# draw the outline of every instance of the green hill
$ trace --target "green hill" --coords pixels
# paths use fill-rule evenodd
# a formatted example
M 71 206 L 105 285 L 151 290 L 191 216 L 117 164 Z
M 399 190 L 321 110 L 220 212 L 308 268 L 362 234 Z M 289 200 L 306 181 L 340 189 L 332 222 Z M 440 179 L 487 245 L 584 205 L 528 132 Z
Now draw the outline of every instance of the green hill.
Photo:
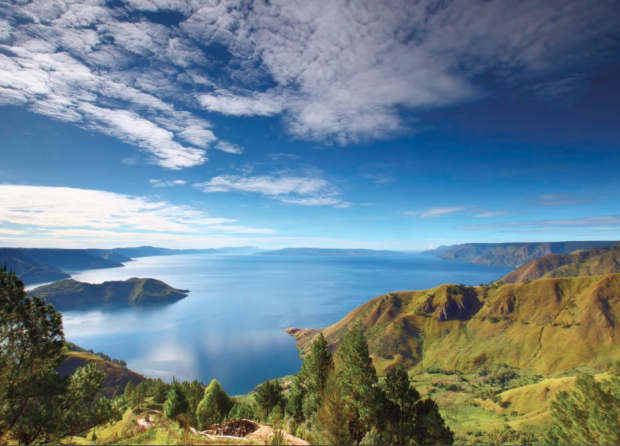
M 133 381 L 136 386 L 140 383 L 146 381 L 146 377 L 127 368 L 116 365 L 104 360 L 97 356 L 84 352 L 72 351 L 68 353 L 67 357 L 58 370 L 61 375 L 73 374 L 77 369 L 90 363 L 95 363 L 97 368 L 105 374 L 105 378 L 103 388 L 100 393 L 108 398 L 112 398 L 123 393 L 126 385 L 129 381 Z
M 472 263 L 492 266 L 515 267 L 541 257 L 552 254 L 568 254 L 578 250 L 585 250 L 612 245 L 618 242 L 612 241 L 574 241 L 568 242 L 528 243 L 470 243 L 453 246 L 446 250 L 427 251 L 423 253 L 435 253 L 436 256 L 446 260 L 460 260 Z
M 104 259 L 122 263 L 129 262 L 133 260 L 129 257 L 113 250 L 105 249 L 86 249 L 85 251 L 89 254 L 100 257 Z
M 23 253 L 20 249 L 4 248 L 0 248 L 0 265 L 7 264 L 8 268 L 14 271 L 26 285 L 31 284 L 56 281 L 70 277 L 70 275 L 60 271 L 52 266 L 39 263 L 39 262 Z
M 62 280 L 49 285 L 38 287 L 29 293 L 41 297 L 58 308 L 116 302 L 129 302 L 137 304 L 155 302 L 166 302 L 179 300 L 187 296 L 188 291 L 173 288 L 161 281 L 154 279 L 131 278 L 125 281 L 112 281 L 99 284 L 91 284 L 79 282 L 72 279 Z
M 332 349 L 336 348 L 341 339 L 352 326 L 359 326 L 365 331 L 373 359 L 379 372 L 383 373 L 398 362 L 417 370 L 437 368 L 466 372 L 471 372 L 498 363 L 521 369 L 530 369 L 540 373 L 549 373 L 589 364 L 620 358 L 620 345 L 616 340 L 620 335 L 620 327 L 617 323 L 620 317 L 620 273 L 605 276 L 570 278 L 544 279 L 528 283 L 508 284 L 483 287 L 444 285 L 428 290 L 390 293 L 376 298 L 357 308 L 340 321 L 322 330 Z M 298 347 L 307 349 L 315 333 L 309 330 L 305 336 L 298 336 Z
M 585 250 L 576 251 L 570 254 L 560 255 L 550 255 L 539 258 L 519 267 L 501 279 L 500 280 L 506 283 L 515 283 L 542 278 L 567 277 L 594 276 L 615 273 L 620 273 L 620 243 L 615 245 L 603 248 L 597 248 L 585 251 Z

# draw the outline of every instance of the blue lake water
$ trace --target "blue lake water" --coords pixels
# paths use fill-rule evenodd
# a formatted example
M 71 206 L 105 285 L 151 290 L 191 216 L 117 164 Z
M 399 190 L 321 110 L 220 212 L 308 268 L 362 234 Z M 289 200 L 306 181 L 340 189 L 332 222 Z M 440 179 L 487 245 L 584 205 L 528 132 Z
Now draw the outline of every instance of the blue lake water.
M 72 274 L 75 280 L 92 283 L 136 277 L 160 279 L 174 287 L 191 290 L 188 297 L 175 303 L 145 306 L 107 306 L 62 312 L 66 338 L 84 348 L 103 352 L 114 358 L 126 360 L 130 368 L 151 377 L 171 380 L 173 374 L 180 380 L 200 380 L 206 383 L 215 378 L 220 382 L 229 394 L 244 394 L 265 380 L 296 373 L 300 369 L 301 362 L 293 339 L 284 332 L 286 327 L 319 328 L 335 323 L 353 309 L 374 297 L 393 291 L 431 288 L 443 283 L 461 283 L 472 285 L 493 281 L 507 273 L 510 269 L 441 260 L 430 256 L 415 255 L 384 257 L 306 257 L 181 255 L 175 256 L 141 258 L 120 268 L 85 271 Z

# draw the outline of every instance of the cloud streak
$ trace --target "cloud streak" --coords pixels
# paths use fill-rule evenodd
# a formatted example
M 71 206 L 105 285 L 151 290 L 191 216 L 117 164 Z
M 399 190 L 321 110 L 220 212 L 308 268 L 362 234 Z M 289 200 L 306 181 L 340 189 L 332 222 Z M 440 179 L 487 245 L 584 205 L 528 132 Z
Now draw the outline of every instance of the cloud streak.
M 346 144 L 396 135 L 411 130 L 411 120 L 403 120 L 402 109 L 416 112 L 470 101 L 487 94 L 475 80 L 487 74 L 513 86 L 524 80 L 539 79 L 543 90 L 564 93 L 575 83 L 559 75 L 564 68 L 583 68 L 608 48 L 609 41 L 617 35 L 618 1 L 561 0 L 508 2 L 475 0 L 450 1 L 428 0 L 387 0 L 381 3 L 371 0 L 317 0 L 310 2 L 300 0 L 188 2 L 184 0 L 127 0 L 112 7 L 103 2 L 56 0 L 6 4 L 0 26 L 0 104 L 25 107 L 34 112 L 115 137 L 148 153 L 151 161 L 169 169 L 181 169 L 206 163 L 206 150 L 218 141 L 209 122 L 189 111 L 197 107 L 230 117 L 281 116 L 288 132 L 297 138 Z M 180 23 L 165 27 L 143 11 L 166 13 L 174 10 L 180 14 Z M 228 52 L 221 60 L 214 60 L 207 49 L 214 44 Z M 232 154 L 240 151 L 222 142 L 214 147 Z

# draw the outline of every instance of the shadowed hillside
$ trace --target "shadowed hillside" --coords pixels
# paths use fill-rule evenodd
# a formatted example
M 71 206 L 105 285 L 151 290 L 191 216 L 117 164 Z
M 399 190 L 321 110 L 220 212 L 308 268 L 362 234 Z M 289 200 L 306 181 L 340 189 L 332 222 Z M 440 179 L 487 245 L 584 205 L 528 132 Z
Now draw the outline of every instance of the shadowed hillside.
M 578 251 L 571 254 L 563 255 L 548 255 L 530 262 L 521 266 L 504 277 L 500 280 L 506 283 L 515 283 L 542 278 L 567 277 L 594 276 L 607 274 L 620 273 L 620 243 L 612 246 L 603 248 L 597 248 L 586 251 Z
M 53 266 L 42 264 L 25 254 L 20 249 L 4 248 L 0 248 L 0 265 L 6 264 L 8 268 L 16 273 L 25 284 L 32 284 L 55 281 L 68 278 L 70 275 L 60 271 Z
M 90 363 L 95 363 L 98 370 L 105 374 L 105 379 L 101 394 L 109 398 L 123 394 L 126 385 L 130 380 L 136 385 L 147 380 L 144 376 L 129 369 L 106 361 L 99 357 L 85 352 L 80 352 L 72 351 L 68 353 L 67 357 L 58 370 L 61 375 L 73 374 L 77 369 Z
M 467 372 L 494 364 L 503 364 L 522 369 L 532 369 L 540 373 L 548 373 L 606 360 L 620 359 L 620 328 L 617 324 L 620 313 L 620 273 L 594 277 L 545 279 L 527 283 L 474 287 L 444 285 L 428 290 L 390 293 L 376 298 L 359 307 L 335 324 L 323 329 L 323 333 L 333 350 L 351 327 L 358 326 L 365 331 L 373 359 L 378 370 L 383 373 L 396 363 L 421 369 L 439 368 Z M 306 350 L 315 333 L 308 331 L 305 336 L 298 336 L 298 346 Z
M 125 281 L 112 281 L 99 284 L 91 284 L 79 282 L 72 279 L 59 281 L 52 284 L 35 288 L 29 294 L 38 296 L 57 307 L 62 308 L 72 306 L 119 302 L 141 303 L 175 301 L 187 297 L 188 291 L 173 288 L 161 281 L 154 279 L 131 278 Z
M 41 263 L 52 265 L 57 268 L 65 270 L 81 270 L 106 268 L 123 267 L 122 263 L 104 258 L 98 255 L 94 255 L 82 249 L 56 249 L 34 248 L 27 248 L 25 249 L 20 249 L 23 253 Z
M 616 241 L 577 241 L 571 242 L 527 243 L 470 243 L 452 246 L 447 249 L 432 251 L 425 251 L 424 254 L 435 253 L 436 256 L 446 260 L 460 260 L 472 263 L 492 266 L 515 267 L 541 257 L 552 254 L 568 254 L 578 250 L 585 250 L 613 245 Z

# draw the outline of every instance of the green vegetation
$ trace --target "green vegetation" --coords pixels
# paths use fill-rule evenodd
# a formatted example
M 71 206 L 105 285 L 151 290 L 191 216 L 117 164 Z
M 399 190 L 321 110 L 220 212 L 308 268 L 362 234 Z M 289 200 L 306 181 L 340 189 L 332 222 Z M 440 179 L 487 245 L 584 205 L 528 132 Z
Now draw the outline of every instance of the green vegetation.
M 204 391 L 204 397 L 197 406 L 196 414 L 198 422 L 198 426 L 202 431 L 215 424 L 221 423 L 225 419 L 226 419 L 234 404 L 217 380 L 212 380 L 210 384 Z
M 63 308 L 76 306 L 118 302 L 127 302 L 139 304 L 174 301 L 179 300 L 187 296 L 188 291 L 173 288 L 161 281 L 154 279 L 146 279 L 133 278 L 123 281 L 112 281 L 99 284 L 88 284 L 69 279 L 56 282 L 52 284 L 35 288 L 30 294 L 39 296 L 58 307 Z
M 468 287 L 457 285 L 444 285 L 428 290 L 392 293 L 378 297 L 355 309 L 339 322 L 321 331 L 333 351 L 352 328 L 361 328 L 368 340 L 370 355 L 381 377 L 394 365 L 401 363 L 414 373 L 437 368 L 463 373 L 474 373 L 482 368 L 503 364 L 517 369 L 532 370 L 539 374 L 546 374 L 620 358 L 620 344 L 614 341 L 620 334 L 614 321 L 620 319 L 620 301 L 614 297 L 620 295 L 620 273 L 602 276 L 535 280 L 529 283 Z M 298 345 L 306 351 L 317 332 L 305 331 L 305 335 L 298 338 Z
M 524 282 L 544 278 L 594 276 L 616 273 L 620 273 L 620 243 L 608 247 L 577 251 L 570 254 L 560 255 L 550 255 L 539 258 L 521 266 L 502 278 L 503 282 L 512 283 Z
M 24 290 L 24 285 L 13 272 L 8 272 L 5 266 L 0 269 L 0 344 L 2 348 L 0 355 L 0 442 L 15 442 L 21 444 L 32 444 L 57 443 L 63 438 L 87 431 L 94 426 L 101 425 L 120 417 L 125 401 L 121 398 L 112 401 L 103 397 L 94 402 L 103 385 L 104 375 L 91 364 L 78 369 L 72 376 L 62 377 L 57 371 L 67 354 L 60 313 L 39 297 L 28 297 Z

